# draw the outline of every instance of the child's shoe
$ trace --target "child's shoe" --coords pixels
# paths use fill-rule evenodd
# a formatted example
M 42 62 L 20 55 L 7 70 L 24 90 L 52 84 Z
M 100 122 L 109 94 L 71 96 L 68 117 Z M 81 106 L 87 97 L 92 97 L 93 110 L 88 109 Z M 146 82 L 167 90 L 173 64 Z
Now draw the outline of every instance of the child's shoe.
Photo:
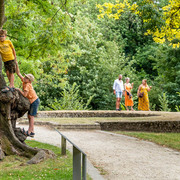
M 2 88 L 1 92 L 6 93 L 11 90 L 9 89 L 11 88 L 7 87 L 3 89 Z
M 34 137 L 35 133 L 31 132 L 29 135 L 30 137 Z

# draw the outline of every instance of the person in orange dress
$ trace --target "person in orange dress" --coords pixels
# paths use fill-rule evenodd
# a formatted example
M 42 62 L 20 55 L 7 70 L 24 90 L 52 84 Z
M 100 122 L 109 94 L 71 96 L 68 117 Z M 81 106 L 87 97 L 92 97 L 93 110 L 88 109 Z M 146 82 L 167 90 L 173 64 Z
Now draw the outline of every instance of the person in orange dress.
M 133 106 L 134 105 L 133 102 L 131 91 L 132 87 L 133 89 L 133 84 L 134 83 L 130 84 L 130 78 L 127 77 L 126 79 L 126 83 L 124 84 L 125 88 L 125 104 L 127 111 L 129 111 L 128 106 L 130 106 L 132 111 L 134 111 Z
M 138 110 L 146 111 L 150 111 L 149 104 L 148 92 L 151 90 L 152 86 L 148 86 L 147 84 L 147 81 L 148 80 L 144 79 L 143 78 L 142 83 L 139 87 L 137 92 L 138 100 Z

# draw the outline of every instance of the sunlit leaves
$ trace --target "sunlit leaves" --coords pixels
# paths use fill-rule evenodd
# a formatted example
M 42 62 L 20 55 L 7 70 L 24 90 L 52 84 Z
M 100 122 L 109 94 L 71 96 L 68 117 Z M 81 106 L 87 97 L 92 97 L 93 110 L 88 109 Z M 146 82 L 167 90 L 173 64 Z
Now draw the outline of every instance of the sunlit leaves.
M 154 1 L 146 0 L 133 3 L 130 3 L 131 1 L 124 0 L 123 2 L 118 2 L 117 0 L 116 4 L 109 3 L 105 3 L 102 5 L 98 4 L 97 7 L 99 9 L 99 13 L 98 18 L 102 18 L 106 15 L 110 18 L 119 19 L 123 13 L 129 11 L 139 16 L 145 24 L 147 24 L 145 27 L 148 28 L 148 23 L 150 26 L 145 35 L 152 35 L 155 42 L 163 44 L 163 43 L 167 42 L 175 48 L 179 48 L 180 44 L 180 1 L 178 0 L 170 0 L 168 5 L 161 7 L 159 5 L 159 1 Z
M 129 0 L 124 0 L 122 3 L 118 1 L 117 2 L 116 4 L 109 3 L 105 3 L 102 5 L 98 4 L 95 6 L 99 9 L 100 15 L 99 13 L 98 18 L 104 18 L 105 14 L 106 15 L 110 18 L 119 19 L 123 12 L 127 11 L 131 11 L 133 12 L 137 9 L 137 5 L 135 4 L 134 4 L 131 6 L 129 2 L 127 1 Z
M 47 1 L 13 1 L 11 0 L 7 2 L 6 9 L 6 15 L 8 19 L 7 23 L 5 24 L 4 28 L 8 30 L 9 35 L 13 36 L 12 40 L 16 48 L 17 54 L 19 56 L 23 56 L 28 59 L 32 59 L 39 58 L 43 57 L 62 49 L 62 44 L 66 43 L 67 39 L 71 38 L 70 27 L 70 23 L 71 19 L 67 13 L 64 13 L 64 9 L 61 7 L 61 3 L 56 4 L 59 6 L 53 5 Z
M 147 34 L 151 34 L 153 37 L 154 41 L 162 44 L 163 43 L 166 41 L 170 42 L 170 45 L 172 45 L 174 49 L 175 48 L 179 48 L 180 46 L 180 9 L 180 4 L 179 0 L 174 0 L 172 1 L 170 0 L 168 5 L 163 7 L 162 10 L 164 23 L 161 27 L 156 29 L 155 31 L 151 31 L 147 32 Z

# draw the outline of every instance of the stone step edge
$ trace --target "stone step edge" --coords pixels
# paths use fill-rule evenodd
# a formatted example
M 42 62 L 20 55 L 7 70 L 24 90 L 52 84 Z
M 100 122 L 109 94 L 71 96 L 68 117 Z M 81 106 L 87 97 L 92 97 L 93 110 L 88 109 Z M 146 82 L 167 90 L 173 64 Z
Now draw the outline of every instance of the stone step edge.
M 37 114 L 37 118 L 53 118 L 51 117 L 58 118 L 70 118 L 77 117 L 75 118 L 85 117 L 143 117 L 158 116 L 162 116 L 162 113 L 163 112 L 151 111 L 116 111 L 112 110 L 102 111 L 93 111 L 95 110 L 87 111 L 64 111 L 58 110 L 60 111 L 38 111 Z M 27 116 L 27 114 L 26 114 L 21 118 L 26 118 Z M 169 112 L 164 112 L 163 114 L 169 114 Z
M 180 133 L 180 120 L 172 120 L 174 121 L 168 120 L 170 121 L 150 121 L 132 122 L 99 122 L 100 126 L 101 126 L 101 130 L 108 131 L 132 131 L 149 132 L 169 133 L 171 132 L 176 133 Z
M 101 130 L 100 124 L 96 123 L 97 124 L 60 124 L 53 122 L 46 122 L 40 121 L 36 121 L 35 120 L 34 125 L 47 126 L 54 127 L 54 128 L 66 130 L 66 129 L 68 130 L 72 129 L 71 130 L 75 129 L 73 130 L 82 130 L 80 129 L 85 130 Z M 17 124 L 21 124 L 21 125 L 25 124 L 27 125 L 30 123 L 27 121 L 19 121 L 21 122 L 17 122 Z

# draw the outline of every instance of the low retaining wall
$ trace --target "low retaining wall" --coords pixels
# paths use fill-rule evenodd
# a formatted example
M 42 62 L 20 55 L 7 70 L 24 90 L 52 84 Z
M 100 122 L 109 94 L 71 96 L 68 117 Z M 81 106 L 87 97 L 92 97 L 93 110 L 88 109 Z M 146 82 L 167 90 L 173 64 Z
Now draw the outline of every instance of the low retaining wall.
M 95 123 L 97 124 L 60 124 L 52 122 L 45 122 L 39 121 L 35 121 L 34 123 L 35 125 L 44 126 L 48 126 L 62 130 L 101 130 L 100 124 Z M 21 121 L 20 124 L 24 124 L 28 125 L 29 124 L 28 121 Z
M 76 117 L 142 117 L 155 116 L 159 116 L 161 115 L 157 112 L 148 112 L 128 111 L 130 112 L 124 111 L 40 111 L 37 113 L 37 117 L 40 118 L 53 118 L 51 117 L 58 118 L 67 117 L 71 118 Z
M 112 131 L 120 130 L 129 131 L 138 131 L 159 132 L 180 132 L 180 113 L 178 112 L 173 112 L 141 111 L 120 111 L 108 110 L 110 111 L 104 110 L 81 110 L 73 111 L 69 110 L 63 111 L 64 110 L 61 110 L 57 111 L 39 111 L 37 115 L 38 118 L 61 118 L 65 117 L 72 118 L 79 117 L 77 118 L 85 117 L 83 118 L 93 117 L 136 117 L 133 121 L 133 119 L 128 121 L 126 118 L 122 121 L 110 122 L 99 122 L 99 124 L 73 124 L 73 120 L 71 124 L 60 124 L 53 122 L 37 122 L 37 119 L 35 122 L 36 125 L 46 125 L 55 127 L 61 129 L 84 129 L 89 130 L 89 129 L 93 130 L 98 129 Z M 22 124 L 23 119 L 27 118 L 26 114 L 24 117 L 18 120 L 18 122 Z M 144 118 L 140 121 L 137 117 L 151 117 L 148 122 L 148 119 Z
M 173 132 L 180 133 L 180 121 L 150 121 L 148 122 L 142 121 L 140 122 L 100 122 L 101 130 L 114 131 L 137 131 L 154 132 Z

